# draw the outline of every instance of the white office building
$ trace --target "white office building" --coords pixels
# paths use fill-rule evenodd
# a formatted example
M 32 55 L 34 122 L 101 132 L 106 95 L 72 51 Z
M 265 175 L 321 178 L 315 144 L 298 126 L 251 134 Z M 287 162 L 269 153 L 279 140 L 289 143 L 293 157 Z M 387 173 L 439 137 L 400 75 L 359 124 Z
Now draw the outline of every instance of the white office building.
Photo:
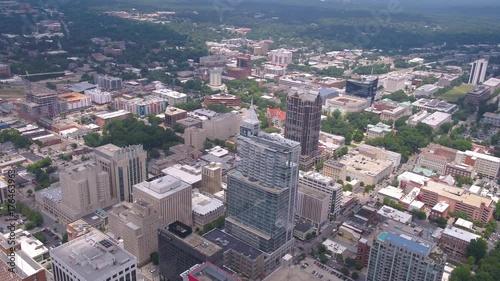
M 484 59 L 481 59 L 476 61 L 471 64 L 471 69 L 468 83 L 470 84 L 477 85 L 483 83 L 485 80 L 486 72 L 488 64 L 488 61 Z

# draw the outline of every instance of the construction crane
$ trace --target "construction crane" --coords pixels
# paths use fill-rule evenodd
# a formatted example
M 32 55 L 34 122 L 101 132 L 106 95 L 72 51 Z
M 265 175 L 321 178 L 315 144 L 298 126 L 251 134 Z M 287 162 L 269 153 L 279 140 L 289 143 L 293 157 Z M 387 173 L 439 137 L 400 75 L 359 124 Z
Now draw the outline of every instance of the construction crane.
M 49 72 L 43 73 L 29 74 L 27 70 L 25 75 L 19 75 L 25 82 L 28 88 L 28 93 L 31 94 L 32 94 L 31 89 L 31 84 L 28 78 L 28 77 L 39 76 L 47 75 L 60 74 L 65 74 L 65 72 L 64 71 L 60 72 Z

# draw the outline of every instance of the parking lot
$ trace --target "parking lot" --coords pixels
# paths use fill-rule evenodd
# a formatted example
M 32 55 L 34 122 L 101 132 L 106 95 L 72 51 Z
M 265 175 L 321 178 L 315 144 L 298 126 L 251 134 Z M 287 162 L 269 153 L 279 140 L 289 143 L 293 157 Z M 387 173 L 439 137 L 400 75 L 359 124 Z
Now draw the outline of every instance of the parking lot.
M 46 240 L 44 244 L 44 246 L 50 249 L 59 245 L 62 243 L 60 238 L 55 234 L 51 231 L 47 229 L 45 229 L 39 232 L 42 233 Z

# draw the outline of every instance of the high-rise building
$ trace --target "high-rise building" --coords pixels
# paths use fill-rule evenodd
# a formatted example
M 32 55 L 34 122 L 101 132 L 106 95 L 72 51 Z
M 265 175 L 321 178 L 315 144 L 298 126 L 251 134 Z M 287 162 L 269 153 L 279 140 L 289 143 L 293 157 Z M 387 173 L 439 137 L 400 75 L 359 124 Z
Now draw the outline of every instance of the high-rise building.
M 31 86 L 32 87 L 29 91 L 26 96 L 26 100 L 21 103 L 20 109 L 19 113 L 21 117 L 28 120 L 35 121 L 42 117 L 52 117 L 58 115 L 60 112 L 60 106 L 58 98 L 57 93 L 46 88 L 42 88 Z
M 293 55 L 294 54 L 290 51 L 285 49 L 276 49 L 278 50 L 274 50 L 270 51 L 270 59 L 271 63 L 279 65 L 287 65 L 292 63 Z
M 392 232 L 381 232 L 373 241 L 370 252 L 368 264 L 367 281 L 378 281 L 382 280 L 391 281 L 438 281 L 442 279 L 446 257 L 441 250 L 428 242 L 430 241 L 419 241 L 423 239 L 405 234 L 399 234 Z
M 181 274 L 196 265 L 205 262 L 209 262 L 222 267 L 223 257 L 223 249 L 219 246 L 200 236 L 192 232 L 192 228 L 178 221 L 177 221 L 165 227 L 158 228 L 159 261 L 160 267 L 160 280 L 178 281 L 182 280 Z
M 147 152 L 143 149 L 142 145 L 133 145 L 122 148 L 112 144 L 107 144 L 96 148 L 94 152 L 96 162 L 100 169 L 107 172 L 110 176 L 111 193 L 112 197 L 119 198 L 120 201 L 125 201 L 132 202 L 132 189 L 133 185 L 142 182 L 147 178 L 146 163 Z
M 471 69 L 469 77 L 468 84 L 478 85 L 484 82 L 486 74 L 488 64 L 488 60 L 482 59 L 476 61 L 471 64 Z
M 214 194 L 222 190 L 222 164 L 220 163 L 211 162 L 211 163 L 202 167 L 202 175 L 201 190 L 210 194 Z
M 299 183 L 298 189 L 297 204 L 296 215 L 301 219 L 305 220 L 309 222 L 319 231 L 322 225 L 328 220 L 330 205 L 329 195 L 326 193 L 310 187 L 308 187 Z
M 94 161 L 88 161 L 81 164 L 67 168 L 60 172 L 60 182 L 62 198 L 62 204 L 66 206 L 69 211 L 68 216 L 74 220 L 78 219 L 93 212 L 97 209 L 104 208 L 116 203 L 116 199 L 112 198 L 111 193 L 111 189 L 108 172 L 100 170 Z
M 213 68 L 212 70 L 211 68 L 209 72 L 210 76 L 210 82 L 209 80 L 210 86 L 218 87 L 222 85 L 222 69 L 220 68 Z
M 392 75 L 388 77 L 387 78 L 387 82 L 386 80 L 385 87 L 386 91 L 391 92 L 395 92 L 399 90 L 401 90 L 405 88 L 405 83 L 407 80 L 405 76 L 403 75 Z
M 248 115 L 241 128 L 241 134 L 238 138 L 238 153 L 242 160 L 240 165 L 228 175 L 226 231 L 230 234 L 254 247 L 258 248 L 267 254 L 265 269 L 268 273 L 278 266 L 281 257 L 290 250 L 293 245 L 293 236 L 295 205 L 298 181 L 300 152 L 300 143 L 273 135 L 260 132 L 255 113 L 252 106 Z
M 222 140 L 226 140 L 233 136 L 237 135 L 239 131 L 239 127 L 241 124 L 241 116 L 239 113 L 229 112 L 231 113 L 220 114 L 203 121 L 203 128 L 206 132 L 207 139 L 213 140 L 217 139 Z
M 156 252 L 158 248 L 157 230 L 159 226 L 158 213 L 152 209 L 150 204 L 144 201 L 136 200 L 132 203 L 125 202 L 115 205 L 108 213 L 109 231 L 124 240 L 124 248 L 136 257 L 138 265 L 141 266 L 149 262 L 151 253 Z
M 137 280 L 137 261 L 135 257 L 127 251 L 118 246 L 116 243 L 103 233 L 98 230 L 94 230 L 89 233 L 53 249 L 49 252 L 52 260 L 52 271 L 55 281 L 66 281 L 70 280 L 91 281 L 119 281 L 128 280 L 132 281 Z
M 349 79 L 346 83 L 346 94 L 364 98 L 370 98 L 372 104 L 376 95 L 378 84 L 378 78 L 368 77 L 361 81 Z
M 321 120 L 322 98 L 318 91 L 305 88 L 292 88 L 288 94 L 287 99 L 287 104 L 285 128 L 285 138 L 301 143 L 301 164 L 307 171 L 314 165 L 319 153 L 318 147 L 319 139 L 319 135 L 321 124 Z
M 158 214 L 160 218 L 160 225 L 163 226 L 175 221 L 179 221 L 187 225 L 192 225 L 192 206 L 191 185 L 190 185 L 171 175 L 161 175 L 137 184 L 133 186 L 134 200 L 141 200 L 149 203 Z
M 329 198 L 329 213 L 332 217 L 336 215 L 340 212 L 340 207 L 343 195 L 343 187 L 341 184 L 337 183 L 335 179 L 331 177 L 322 175 L 318 173 L 312 171 L 308 172 L 302 172 L 302 170 L 299 174 L 299 184 L 301 185 L 327 194 Z
M 200 150 L 204 148 L 204 144 L 206 139 L 206 131 L 203 129 L 195 127 L 189 127 L 184 130 L 184 143 L 196 149 L 196 150 Z

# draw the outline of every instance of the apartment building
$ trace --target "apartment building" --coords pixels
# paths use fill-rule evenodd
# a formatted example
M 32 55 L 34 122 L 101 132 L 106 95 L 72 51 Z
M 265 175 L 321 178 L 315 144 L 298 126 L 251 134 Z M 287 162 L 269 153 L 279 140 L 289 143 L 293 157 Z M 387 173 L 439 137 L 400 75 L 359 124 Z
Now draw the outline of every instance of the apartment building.
M 183 139 L 184 137 L 184 144 L 188 145 L 196 149 L 197 150 L 201 150 L 204 148 L 204 144 L 207 138 L 207 135 L 205 130 L 200 128 L 194 127 L 189 127 L 184 130 Z
M 153 210 L 150 204 L 144 201 L 136 200 L 132 203 L 125 202 L 115 205 L 108 213 L 108 221 L 109 231 L 123 240 L 125 250 L 129 252 L 137 258 L 138 267 L 147 264 L 150 260 L 151 253 L 158 251 L 158 247 L 157 230 L 160 225 L 158 220 L 159 214 Z

